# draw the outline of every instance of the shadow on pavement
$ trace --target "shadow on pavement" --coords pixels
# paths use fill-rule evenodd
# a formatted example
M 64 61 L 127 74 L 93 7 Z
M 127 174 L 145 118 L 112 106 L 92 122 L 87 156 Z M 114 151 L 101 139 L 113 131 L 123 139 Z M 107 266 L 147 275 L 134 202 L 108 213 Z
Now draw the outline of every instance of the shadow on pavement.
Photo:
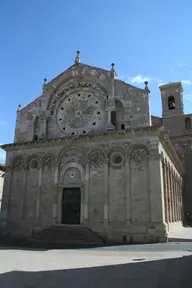
M 118 265 L 100 267 L 84 268 L 64 270 L 45 271 L 35 272 L 13 271 L 0 275 L 0 287 L 3 288 L 37 288 L 35 287 L 48 288 L 56 287 L 58 288 L 65 287 L 70 288 L 74 287 L 83 288 L 93 288 L 97 287 L 102 288 L 123 288 L 127 287 L 142 288 L 168 288 L 172 287 L 177 288 L 192 288 L 192 256 L 185 256 L 181 258 L 169 259 L 145 262 L 133 263 Z

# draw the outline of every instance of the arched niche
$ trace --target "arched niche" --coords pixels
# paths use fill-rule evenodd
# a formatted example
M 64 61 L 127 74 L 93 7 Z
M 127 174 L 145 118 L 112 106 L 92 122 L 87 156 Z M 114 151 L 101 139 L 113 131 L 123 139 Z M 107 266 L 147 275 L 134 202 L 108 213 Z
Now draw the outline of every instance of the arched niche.
M 61 167 L 63 163 L 72 162 L 76 162 L 80 161 L 81 163 L 85 164 L 86 158 L 86 154 L 85 150 L 83 146 L 72 145 L 68 145 L 62 149 L 58 155 L 57 159 L 57 163 L 59 163 L 59 167 Z
M 185 129 L 187 130 L 191 129 L 191 119 L 188 117 L 186 117 L 185 120 Z
M 116 129 L 119 130 L 124 130 L 124 107 L 122 102 L 118 100 L 115 101 L 116 111 Z
M 82 163 L 74 162 L 70 162 L 66 163 L 63 163 L 63 164 L 60 168 L 58 180 L 58 185 L 61 187 L 81 187 L 84 181 L 84 167 Z

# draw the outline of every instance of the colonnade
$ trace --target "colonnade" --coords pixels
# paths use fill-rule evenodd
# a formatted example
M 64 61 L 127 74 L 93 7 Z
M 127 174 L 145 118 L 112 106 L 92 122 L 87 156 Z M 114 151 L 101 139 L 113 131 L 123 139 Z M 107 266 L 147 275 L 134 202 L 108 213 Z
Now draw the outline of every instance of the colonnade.
M 172 223 L 182 221 L 182 178 L 179 176 L 173 171 L 168 163 L 163 161 L 162 164 L 163 175 L 164 191 L 164 202 L 165 218 L 165 222 L 168 223 Z

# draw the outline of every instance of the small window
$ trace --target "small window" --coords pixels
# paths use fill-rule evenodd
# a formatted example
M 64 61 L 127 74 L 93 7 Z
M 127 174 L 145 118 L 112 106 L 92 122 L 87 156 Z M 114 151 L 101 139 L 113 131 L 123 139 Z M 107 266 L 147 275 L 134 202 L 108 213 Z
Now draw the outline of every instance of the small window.
M 188 116 L 185 120 L 185 129 L 187 130 L 191 129 L 191 120 Z
M 175 109 L 175 100 L 173 96 L 169 96 L 168 101 L 168 109 L 171 110 Z
M 125 130 L 125 125 L 123 124 L 121 124 L 121 130 Z

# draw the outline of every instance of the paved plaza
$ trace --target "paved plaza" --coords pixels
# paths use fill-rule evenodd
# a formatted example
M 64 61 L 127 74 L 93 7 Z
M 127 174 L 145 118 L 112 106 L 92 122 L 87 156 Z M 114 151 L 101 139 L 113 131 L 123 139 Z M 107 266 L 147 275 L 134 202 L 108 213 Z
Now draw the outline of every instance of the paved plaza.
M 43 288 L 62 287 L 75 287 L 84 288 L 96 287 L 103 288 L 109 287 L 113 288 L 120 287 L 150 288 L 171 287 L 179 288 L 192 287 L 192 243 L 169 243 L 165 244 L 141 245 L 136 245 L 109 247 L 90 249 L 66 250 L 37 250 L 6 248 L 1 247 L 0 254 L 0 288 L 12 288 L 39 287 Z

